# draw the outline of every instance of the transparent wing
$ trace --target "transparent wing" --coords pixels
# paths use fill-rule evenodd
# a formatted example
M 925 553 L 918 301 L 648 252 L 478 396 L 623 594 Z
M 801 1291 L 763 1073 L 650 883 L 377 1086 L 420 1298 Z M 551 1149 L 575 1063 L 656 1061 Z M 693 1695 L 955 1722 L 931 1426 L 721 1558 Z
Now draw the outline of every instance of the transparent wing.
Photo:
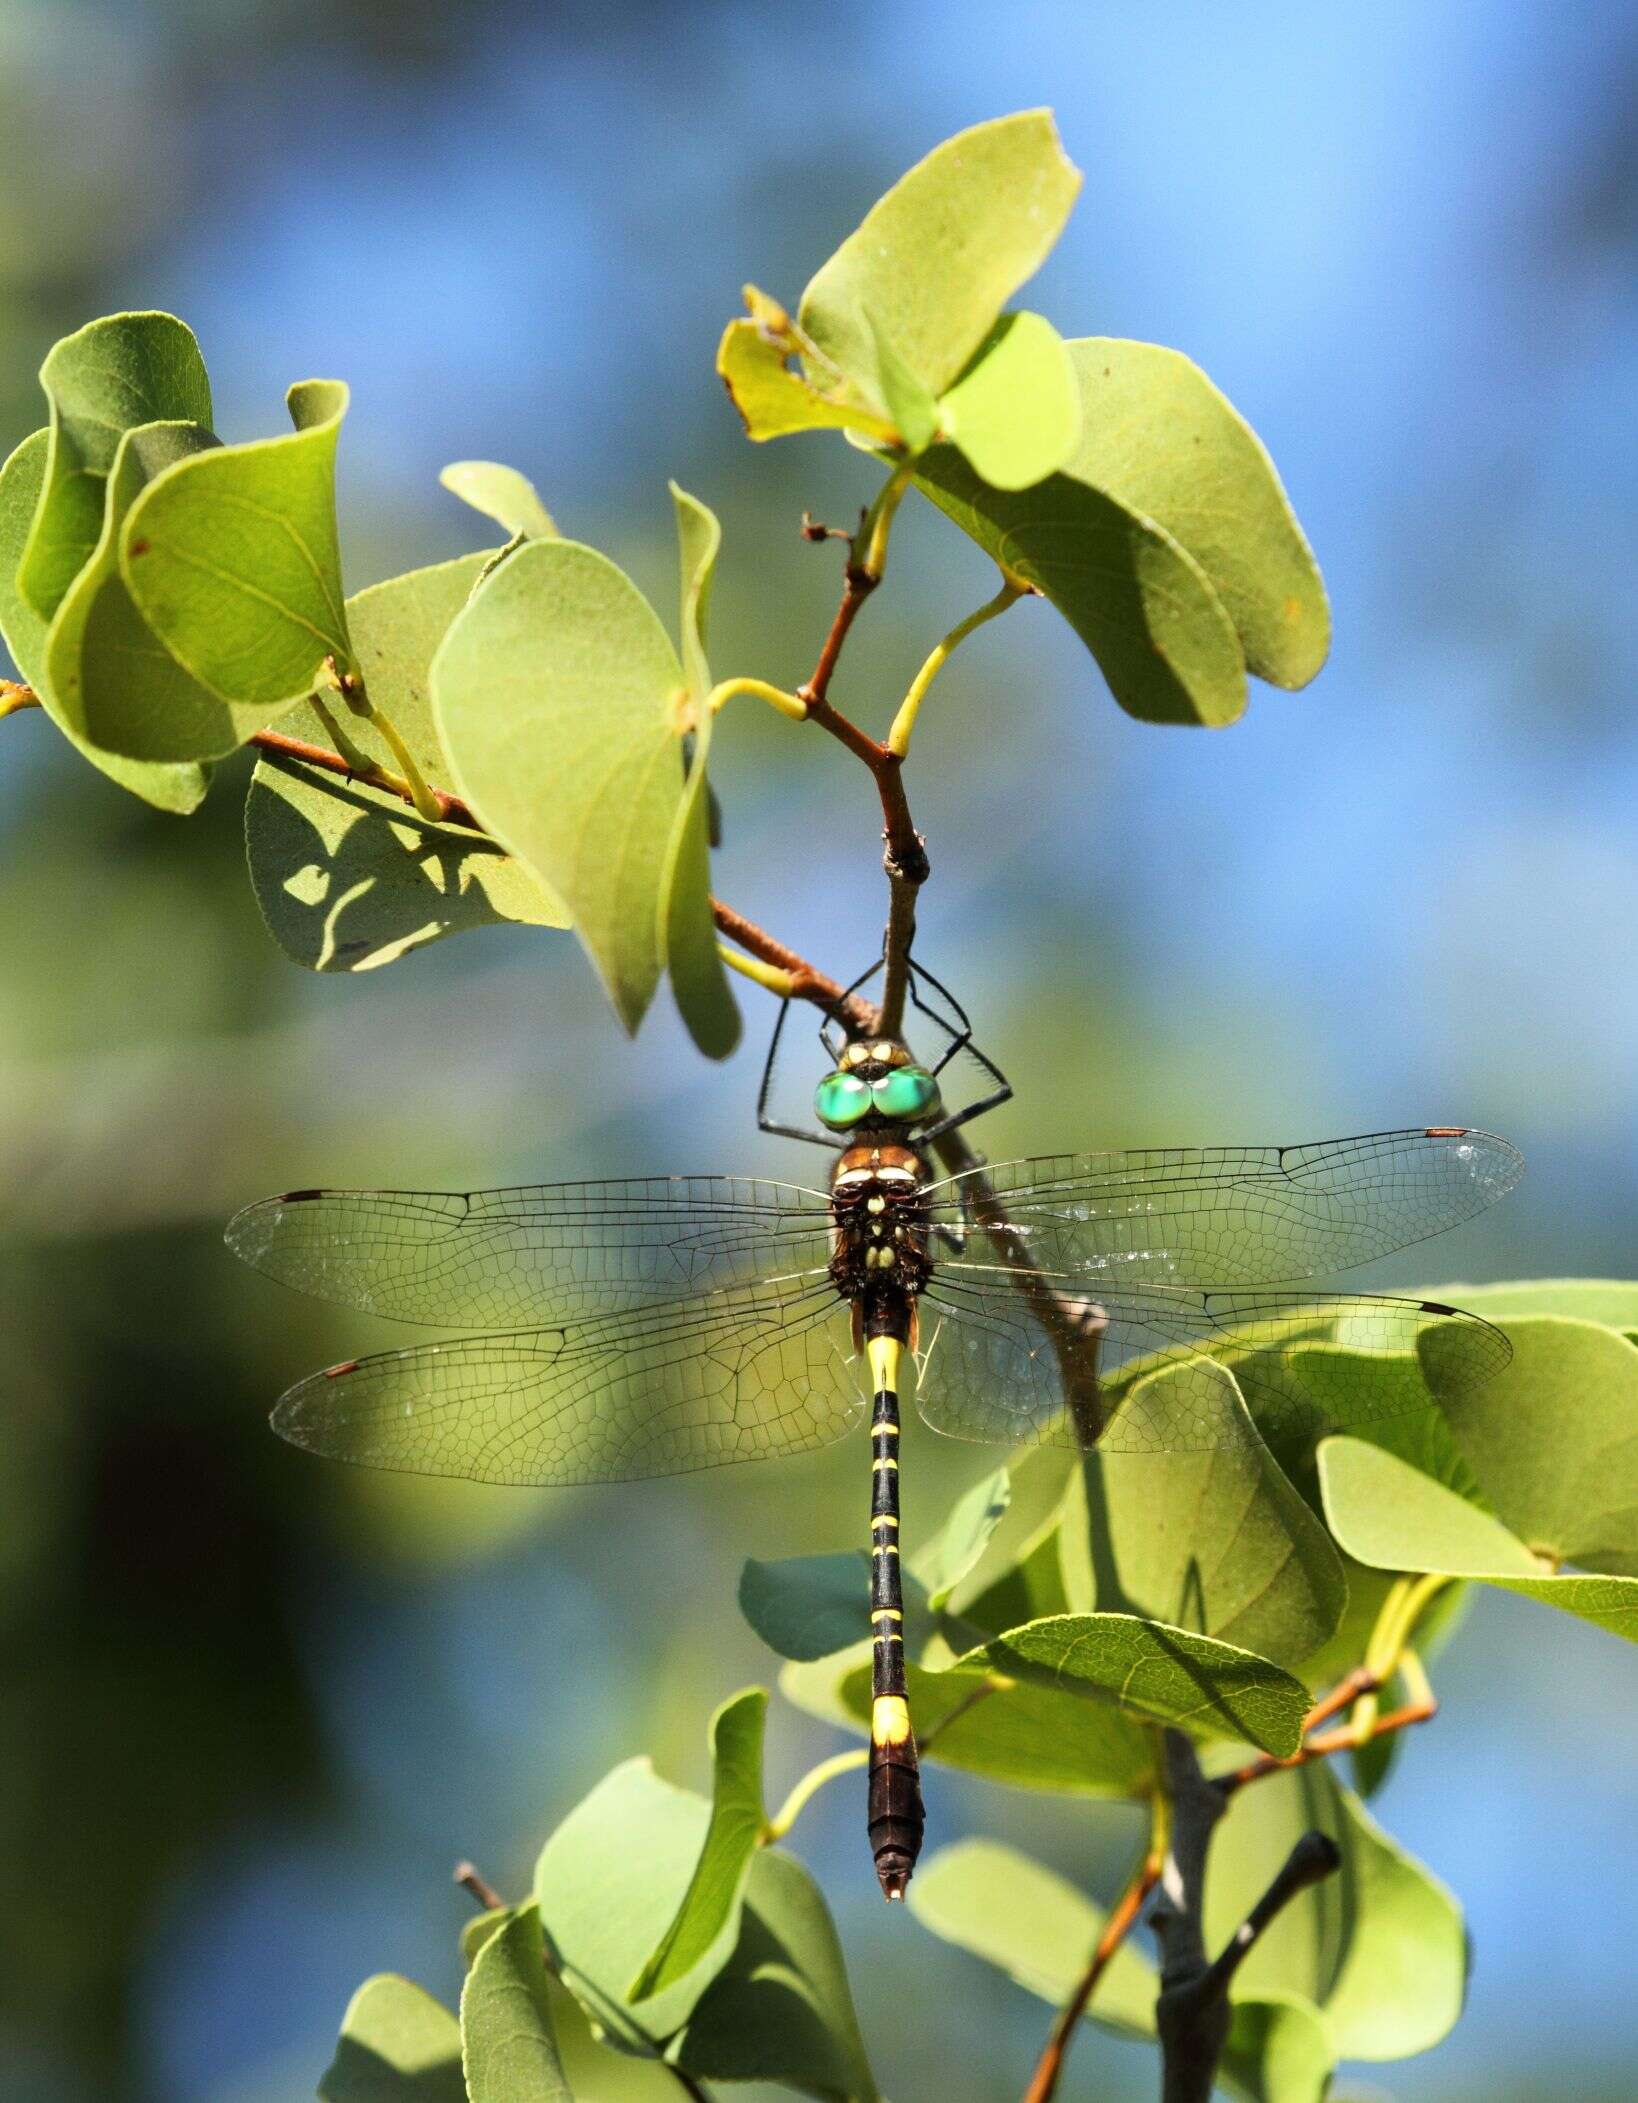
M 958 1264 L 937 1270 L 920 1306 L 916 1400 L 931 1428 L 956 1437 L 1007 1444 L 1052 1443 L 1128 1452 L 1200 1451 L 1234 1441 L 1225 1414 L 1224 1366 L 1231 1371 L 1264 1435 L 1277 1444 L 1426 1409 L 1488 1380 L 1508 1362 L 1511 1348 L 1502 1333 L 1478 1318 L 1439 1303 L 1381 1297 L 1271 1292 L 1198 1292 L 1161 1288 L 1100 1295 L 1098 1302 L 1065 1303 L 1054 1335 L 1009 1286 L 965 1278 Z M 1326 1342 L 1396 1362 L 1399 1376 L 1349 1382 L 1332 1374 L 1321 1381 L 1291 1357 L 1293 1345 Z
M 453 1194 L 391 1191 L 301 1191 L 262 1201 L 238 1213 L 225 1232 L 228 1246 L 251 1266 L 300 1291 L 388 1318 L 463 1328 L 531 1327 L 820 1267 L 828 1260 L 830 1214 L 824 1193 L 797 1186 L 722 1175 L 594 1181 Z
M 866 1407 L 853 1374 L 848 1320 L 827 1280 L 751 1288 L 553 1330 L 467 1338 L 369 1357 L 311 1377 L 290 1390 L 274 1409 L 273 1427 L 292 1443 L 330 1458 L 395 1470 L 512 1485 L 566 1485 L 637 1479 L 804 1451 L 830 1443 L 862 1420 Z
M 991 1195 L 1003 1205 L 1017 1247 L 1036 1265 L 1073 1276 L 1092 1289 L 1163 1285 L 1227 1288 L 1286 1282 L 1353 1267 L 1446 1231 L 1505 1195 L 1522 1173 L 1522 1158 L 1506 1141 L 1477 1131 L 1415 1129 L 1296 1146 L 1178 1149 L 1051 1157 L 1002 1163 L 945 1180 L 930 1190 L 934 1223 L 954 1234 L 985 1218 Z

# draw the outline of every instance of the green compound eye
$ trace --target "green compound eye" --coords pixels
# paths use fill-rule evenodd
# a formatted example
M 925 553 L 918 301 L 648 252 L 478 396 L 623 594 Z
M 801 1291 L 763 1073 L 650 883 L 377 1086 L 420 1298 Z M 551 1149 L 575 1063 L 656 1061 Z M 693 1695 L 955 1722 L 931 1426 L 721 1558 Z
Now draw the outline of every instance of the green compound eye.
M 940 1094 L 937 1082 L 931 1073 L 917 1066 L 905 1066 L 894 1069 L 873 1084 L 872 1093 L 877 1110 L 884 1118 L 904 1122 L 919 1121 L 934 1112 L 940 1104 Z
M 815 1111 L 821 1122 L 831 1129 L 842 1130 L 854 1125 L 870 1110 L 872 1100 L 870 1087 L 856 1075 L 838 1071 L 827 1076 L 819 1085 L 814 1098 Z

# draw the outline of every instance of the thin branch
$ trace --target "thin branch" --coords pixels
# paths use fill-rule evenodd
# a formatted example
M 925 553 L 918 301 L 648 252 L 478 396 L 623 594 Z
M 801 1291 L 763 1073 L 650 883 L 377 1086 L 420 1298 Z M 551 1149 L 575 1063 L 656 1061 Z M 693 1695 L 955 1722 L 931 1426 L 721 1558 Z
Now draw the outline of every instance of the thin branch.
M 1055 2096 L 1075 2029 L 1105 1971 L 1132 1929 L 1161 1874 L 1161 1859 L 1152 1853 L 1145 1856 L 1111 1912 L 1082 1977 L 1058 2015 L 1021 2103 L 1050 2103 Z
M 470 1861 L 461 1861 L 453 1872 L 453 1882 L 469 1893 L 482 1910 L 490 1911 L 504 1908 L 506 1902 Z
M 29 708 L 42 706 L 38 696 L 30 686 L 0 678 L 0 717 Z

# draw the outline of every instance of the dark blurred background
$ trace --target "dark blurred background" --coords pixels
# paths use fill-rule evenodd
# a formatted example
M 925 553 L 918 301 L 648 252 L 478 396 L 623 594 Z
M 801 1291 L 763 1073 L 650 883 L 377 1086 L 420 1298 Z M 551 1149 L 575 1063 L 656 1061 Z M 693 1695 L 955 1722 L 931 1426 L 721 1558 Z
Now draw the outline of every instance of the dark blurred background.
M 1310 1136 L 1448 1119 L 1505 1129 L 1531 1174 L 1501 1211 L 1381 1280 L 1631 1272 L 1638 1219 L 1638 745 L 1631 477 L 1618 458 L 1638 394 L 1633 13 L 1482 0 L 1442 8 L 1037 4 L 412 6 L 381 0 L 0 0 L 0 435 L 5 449 L 44 419 L 33 372 L 56 335 L 119 306 L 169 306 L 201 336 L 226 436 L 275 431 L 289 380 L 334 372 L 354 384 L 341 487 L 350 586 L 478 544 L 474 521 L 435 486 L 444 460 L 489 454 L 530 471 L 566 531 L 609 548 L 670 611 L 669 473 L 720 509 L 727 535 L 713 641 L 717 669 L 800 680 L 831 610 L 836 557 L 798 539 L 801 509 L 846 519 L 872 474 L 834 440 L 746 446 L 710 365 L 743 279 L 788 297 L 901 168 L 960 125 L 1045 100 L 1088 180 L 1069 234 L 1030 295 L 1066 331 L 1156 338 L 1197 357 L 1269 442 L 1326 568 L 1338 625 L 1332 666 L 1300 697 L 1263 690 L 1228 733 L 1167 733 L 1126 721 L 1047 608 L 1027 606 L 964 652 L 924 714 L 914 792 L 934 862 L 922 938 L 1018 1087 L 989 1149 Z M 0 2099 L 277 2103 L 311 2093 L 352 1986 L 393 1967 L 452 1997 L 460 1854 L 515 1893 L 548 1827 L 616 1760 L 642 1749 L 697 1785 L 710 1707 L 772 1666 L 733 1610 L 739 1558 L 852 1544 L 861 1530 L 859 1453 L 604 1494 L 514 1495 L 332 1472 L 272 1439 L 264 1410 L 291 1377 L 382 1338 L 236 1269 L 219 1244 L 226 1213 L 266 1190 L 331 1181 L 471 1184 L 656 1168 L 812 1168 L 751 1128 L 766 1003 L 726 1069 L 701 1064 L 666 1011 L 625 1047 L 571 939 L 496 929 L 357 980 L 304 977 L 264 937 L 243 875 L 236 770 L 187 825 L 123 800 L 31 715 L 0 728 L 0 1320 Z M 1477 1953 L 1469 2017 L 1436 2055 L 1373 2075 L 1371 2093 L 1466 2103 L 1630 2096 L 1638 1837 L 1630 1756 L 1634 1656 L 1569 1619 L 1486 1595 L 1442 1668 L 1445 1716 L 1404 1758 L 1381 1813 L 1466 1901 Z M 868 787 L 838 750 L 742 705 L 719 738 L 723 893 L 842 975 L 869 959 L 882 908 Z M 822 1798 L 798 1836 L 834 1899 L 883 2087 L 901 2099 L 1016 2095 L 1048 2011 L 879 1904 L 845 1788 Z M 877 731 L 930 639 L 989 590 L 972 547 L 907 506 L 891 583 L 859 629 L 838 695 Z M 1127 1816 L 990 1791 L 935 1774 L 936 1829 L 1005 1834 L 1112 1889 L 1134 1836 Z M 1088 2035 L 1065 2094 L 1151 2094 L 1145 2055 Z M 919 1437 L 908 1525 L 994 1456 Z M 771 1732 L 774 1789 L 831 1746 L 828 1732 L 784 1710 Z

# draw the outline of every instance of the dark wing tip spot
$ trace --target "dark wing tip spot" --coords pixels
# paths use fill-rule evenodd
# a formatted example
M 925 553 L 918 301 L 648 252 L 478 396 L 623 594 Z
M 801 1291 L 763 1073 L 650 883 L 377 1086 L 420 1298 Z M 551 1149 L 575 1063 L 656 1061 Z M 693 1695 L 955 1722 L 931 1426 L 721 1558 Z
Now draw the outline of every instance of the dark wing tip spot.
M 1425 1129 L 1424 1137 L 1433 1138 L 1452 1138 L 1469 1136 L 1469 1128 L 1447 1127 L 1431 1127 Z
M 322 1189 L 309 1188 L 283 1193 L 276 1201 L 283 1204 L 292 1204 L 316 1200 L 326 1195 Z
M 1421 1306 L 1421 1311 L 1447 1317 L 1456 1315 L 1461 1311 L 1454 1307 L 1442 1303 L 1431 1301 L 1422 1301 Z
M 323 1377 L 327 1379 L 337 1379 L 342 1378 L 356 1371 L 360 1363 L 357 1359 L 343 1362 L 325 1369 Z

